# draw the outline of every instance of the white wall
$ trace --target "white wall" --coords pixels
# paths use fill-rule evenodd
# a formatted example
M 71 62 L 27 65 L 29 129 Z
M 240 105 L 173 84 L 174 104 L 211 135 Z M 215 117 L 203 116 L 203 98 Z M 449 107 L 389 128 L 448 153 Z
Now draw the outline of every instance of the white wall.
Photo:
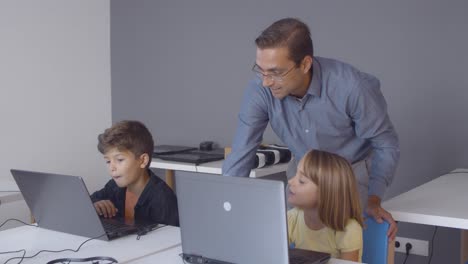
M 71 1 L 49 0 L 0 0 L 0 180 L 11 179 L 10 168 L 17 168 L 83 176 L 91 192 L 107 181 L 105 164 L 96 147 L 98 134 L 111 124 L 110 49 L 110 13 L 108 0 L 89 0 Z

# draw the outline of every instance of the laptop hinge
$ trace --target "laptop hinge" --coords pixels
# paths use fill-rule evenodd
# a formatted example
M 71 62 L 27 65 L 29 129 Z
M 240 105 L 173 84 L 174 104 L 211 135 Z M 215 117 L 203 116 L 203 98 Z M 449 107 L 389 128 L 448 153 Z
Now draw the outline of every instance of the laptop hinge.
M 181 256 L 185 262 L 193 264 L 234 264 L 234 263 L 217 260 L 203 257 L 204 256 L 192 254 L 188 254 L 182 253 Z

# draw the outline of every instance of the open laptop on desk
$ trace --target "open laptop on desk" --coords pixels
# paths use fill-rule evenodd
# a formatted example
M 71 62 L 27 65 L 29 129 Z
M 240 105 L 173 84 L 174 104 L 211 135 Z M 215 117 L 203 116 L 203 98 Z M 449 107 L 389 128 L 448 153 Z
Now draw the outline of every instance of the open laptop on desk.
M 62 232 L 93 238 L 97 238 L 103 240 L 109 240 L 138 232 L 144 225 L 129 225 L 125 224 L 123 219 L 108 219 L 100 218 L 96 211 L 82 177 L 29 171 L 18 170 L 12 169 L 11 172 L 31 212 L 39 227 Z M 150 226 L 146 225 L 144 227 L 148 228 Z
M 179 171 L 176 176 L 176 189 L 178 198 L 183 258 L 186 263 L 237 263 L 241 264 L 276 263 L 302 263 L 313 264 L 326 263 L 330 257 L 330 254 L 300 250 L 288 250 L 288 241 L 286 209 L 284 186 L 283 181 L 266 180 L 236 177 L 225 177 L 209 174 Z M 295 262 L 290 259 L 298 258 L 306 262 Z

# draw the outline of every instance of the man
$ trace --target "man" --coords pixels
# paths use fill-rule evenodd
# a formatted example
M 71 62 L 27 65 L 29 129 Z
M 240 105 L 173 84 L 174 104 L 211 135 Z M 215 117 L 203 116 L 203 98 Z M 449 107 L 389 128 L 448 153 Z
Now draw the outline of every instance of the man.
M 232 145 L 232 152 L 223 163 L 223 174 L 229 176 L 247 176 L 254 165 L 255 153 L 262 140 L 264 131 L 269 121 L 273 130 L 292 152 L 297 162 L 308 150 L 317 149 L 335 153 L 344 157 L 352 164 L 360 187 L 361 202 L 366 213 L 380 222 L 384 220 L 391 224 L 388 234 L 390 241 L 395 238 L 397 227 L 390 213 L 383 209 L 380 204 L 386 189 L 392 181 L 399 158 L 399 147 L 397 134 L 388 116 L 385 99 L 381 93 L 379 80 L 366 73 L 361 72 L 352 66 L 332 59 L 314 57 L 312 40 L 307 25 L 297 19 L 288 18 L 272 23 L 255 41 L 257 46 L 255 63 L 252 69 L 259 78 L 249 83 L 242 101 L 237 130 Z

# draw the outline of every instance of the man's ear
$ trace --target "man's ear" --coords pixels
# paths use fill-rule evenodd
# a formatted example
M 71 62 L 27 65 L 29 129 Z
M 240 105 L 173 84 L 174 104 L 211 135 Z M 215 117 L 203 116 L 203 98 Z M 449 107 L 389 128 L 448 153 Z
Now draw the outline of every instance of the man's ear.
M 303 59 L 301 63 L 301 70 L 305 73 L 309 72 L 310 68 L 311 69 L 313 61 L 313 58 L 311 56 L 307 55 L 303 58 Z
M 146 153 L 142 153 L 144 154 L 141 154 L 139 158 L 140 162 L 140 167 L 142 168 L 146 168 L 150 161 L 149 155 Z

